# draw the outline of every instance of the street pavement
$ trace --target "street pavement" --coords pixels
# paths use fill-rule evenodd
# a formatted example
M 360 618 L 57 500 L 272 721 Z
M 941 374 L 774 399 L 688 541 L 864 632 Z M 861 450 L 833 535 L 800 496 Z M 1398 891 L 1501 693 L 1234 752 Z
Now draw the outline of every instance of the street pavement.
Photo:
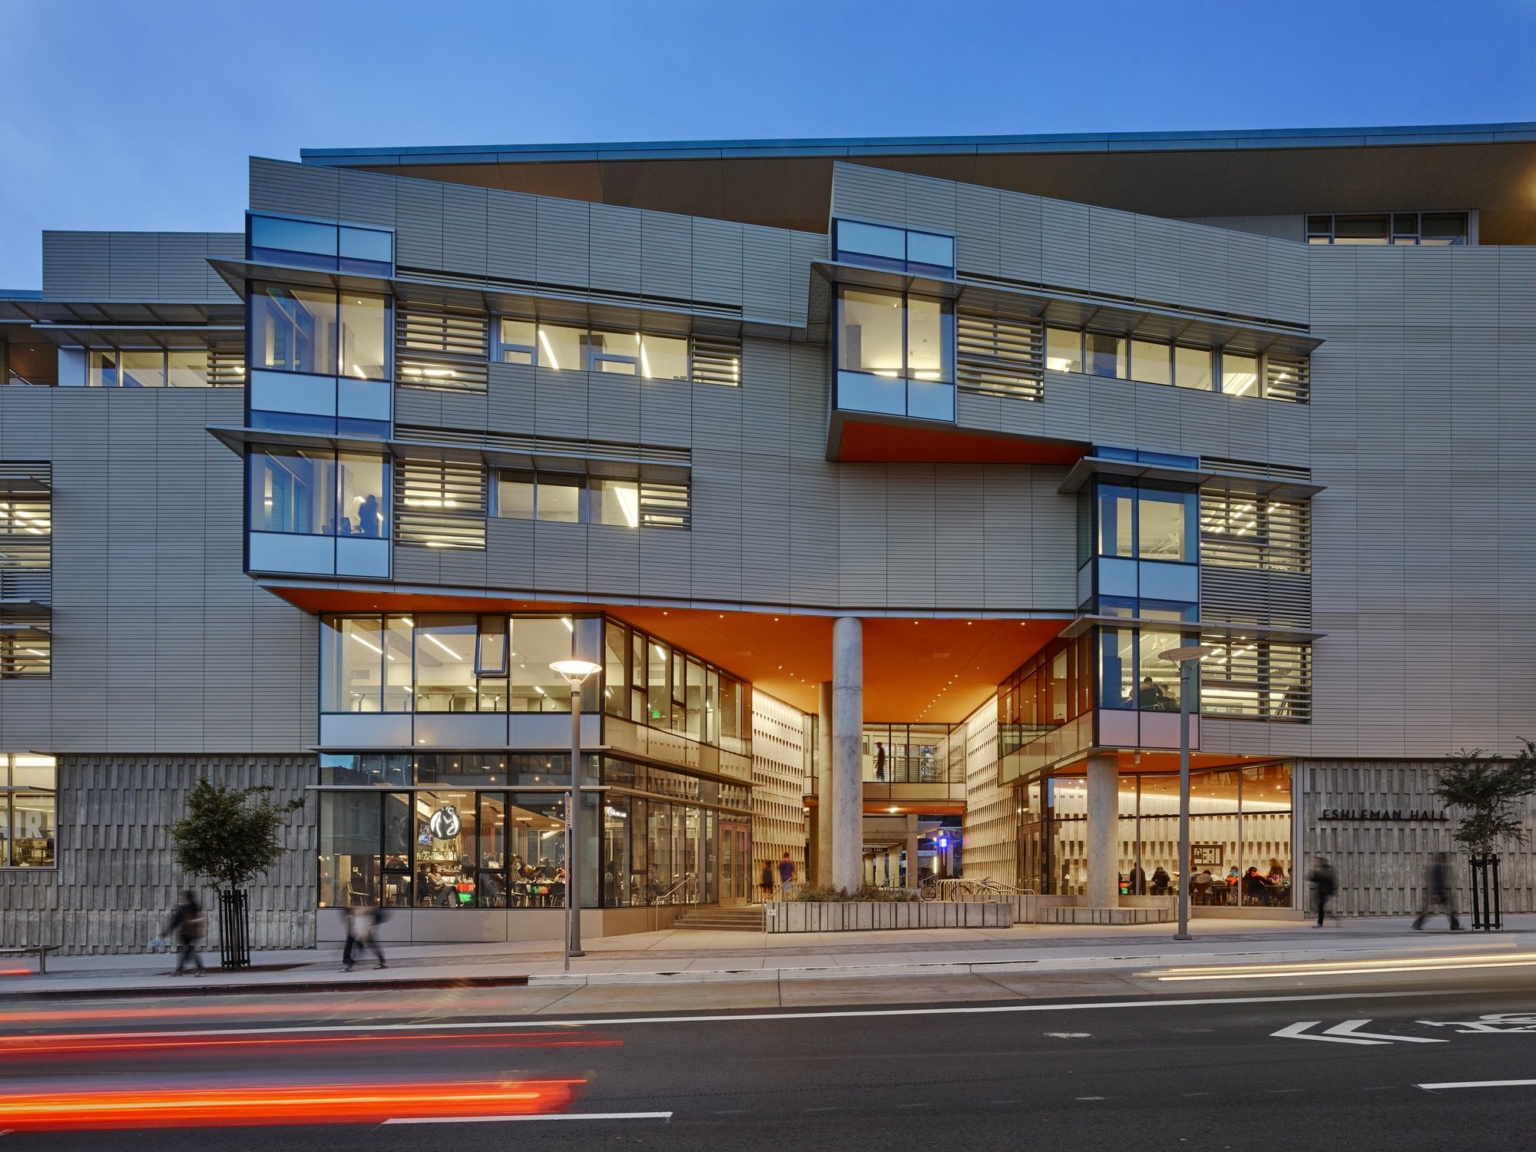
M 914 1146 L 965 1149 L 1392 1149 L 1530 1149 L 1536 1107 L 1536 951 L 1466 949 L 1467 939 L 1445 936 L 1457 948 L 1372 958 L 1346 948 L 1330 959 L 1130 964 L 1119 969 L 650 985 L 409 989 L 199 997 L 0 999 L 0 1127 L 4 1148 L 198 1150 L 588 1148 L 867 1150 Z

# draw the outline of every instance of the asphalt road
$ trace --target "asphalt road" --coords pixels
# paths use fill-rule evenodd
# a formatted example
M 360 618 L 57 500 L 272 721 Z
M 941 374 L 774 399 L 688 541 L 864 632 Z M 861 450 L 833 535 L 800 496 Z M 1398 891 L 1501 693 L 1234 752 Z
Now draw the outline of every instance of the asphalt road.
M 843 981 L 851 1007 L 709 1009 L 660 1015 L 530 1015 L 488 992 L 248 1000 L 0 1004 L 0 1118 L 6 1149 L 374 1150 L 641 1147 L 673 1149 L 1161 1149 L 1221 1150 L 1528 1149 L 1536 1144 L 1536 988 L 1529 968 L 1493 973 L 1218 983 L 1092 998 L 954 1002 L 888 981 L 876 990 Z M 164 1127 L 181 1103 L 202 1106 L 220 1099 L 257 1127 Z M 35 1124 L 75 1127 L 105 1102 L 128 1127 L 102 1131 L 34 1131 Z M 566 1119 L 474 1120 L 520 1107 Z M 1425 1087 L 1512 1080 L 1532 1083 L 1474 1087 Z

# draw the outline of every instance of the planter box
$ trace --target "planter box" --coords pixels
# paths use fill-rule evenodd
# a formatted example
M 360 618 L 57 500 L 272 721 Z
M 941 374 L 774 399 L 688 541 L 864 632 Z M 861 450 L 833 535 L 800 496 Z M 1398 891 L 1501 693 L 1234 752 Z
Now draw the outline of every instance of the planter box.
M 811 902 L 791 900 L 767 905 L 765 911 L 766 932 L 775 933 L 793 933 L 938 928 L 997 928 L 1012 926 L 1014 911 L 1012 905 L 1005 903 L 919 902 L 884 903 L 866 902 Z
M 1119 925 L 1173 922 L 1177 917 L 1176 896 L 1120 896 L 1118 907 L 1088 907 L 1083 896 L 1059 896 L 1021 895 L 1013 898 L 1010 906 L 1017 923 L 1074 924 L 1089 925 Z

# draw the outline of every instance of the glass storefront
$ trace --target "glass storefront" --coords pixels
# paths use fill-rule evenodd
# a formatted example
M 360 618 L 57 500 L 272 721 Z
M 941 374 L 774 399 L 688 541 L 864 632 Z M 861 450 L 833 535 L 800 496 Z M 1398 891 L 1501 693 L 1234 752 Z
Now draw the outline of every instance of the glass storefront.
M 321 756 L 319 906 L 326 907 L 375 902 L 394 907 L 479 909 L 562 907 L 565 899 L 567 850 L 563 815 L 569 759 L 556 754 L 447 752 L 428 754 L 330 754 Z M 588 757 L 583 777 L 604 790 L 583 794 L 582 905 L 616 907 L 662 903 L 714 903 L 717 899 L 717 848 L 720 820 L 750 821 L 750 789 L 611 758 Z
M 1192 773 L 1190 821 L 1192 901 L 1197 904 L 1240 906 L 1291 906 L 1293 889 L 1291 768 L 1287 763 Z M 1051 894 L 1084 894 L 1087 883 L 1087 789 L 1084 777 L 1062 776 L 1032 781 L 1017 792 L 1021 813 L 1020 883 Z M 1118 868 L 1122 894 L 1175 895 L 1179 881 L 1179 782 L 1177 774 L 1147 773 L 1119 776 Z

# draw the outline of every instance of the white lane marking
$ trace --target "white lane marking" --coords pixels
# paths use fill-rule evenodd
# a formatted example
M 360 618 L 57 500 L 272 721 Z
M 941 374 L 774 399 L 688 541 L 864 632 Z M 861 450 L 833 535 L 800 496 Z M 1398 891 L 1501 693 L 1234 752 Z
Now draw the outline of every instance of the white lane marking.
M 1079 1101 L 1102 1101 L 1106 1098 L 1102 1096 L 1081 1096 L 1076 1098 Z
M 939 1016 L 1077 1011 L 1125 1008 L 1161 1008 L 1399 998 L 1412 997 L 1426 998 L 1462 995 L 1462 990 L 1406 991 L 1268 996 L 1188 998 L 1146 1000 L 898 1009 L 880 1009 L 779 1013 L 768 1012 L 706 1015 L 554 1019 L 536 1018 L 513 1020 L 363 1025 L 337 1025 L 159 1031 L 49 1034 L 65 1040 L 97 1037 L 125 1040 L 148 1038 L 192 1038 L 196 1037 L 429 1032 L 523 1028 L 571 1029 L 642 1024 L 663 1024 Z M 5 1040 L 17 1034 L 0 1034 L 0 1051 Z
M 1092 1038 L 1092 1034 L 1084 1032 L 1048 1032 L 1043 1034 L 1048 1037 L 1065 1039 L 1070 1038 Z
M 451 1117 L 418 1117 L 392 1118 L 382 1122 L 387 1125 L 408 1125 L 545 1121 L 603 1121 L 626 1120 L 670 1120 L 673 1112 L 660 1112 L 519 1114 Z
M 1343 1037 L 1350 1036 L 1377 1040 L 1389 1043 L 1396 1042 L 1423 1043 L 1439 1043 L 1448 1042 L 1443 1039 L 1392 1034 L 1384 1034 L 1359 1031 L 1361 1027 L 1369 1023 L 1369 1018 L 1359 1020 L 1349 1020 L 1324 1030 L 1326 1034 Z
M 1520 1079 L 1518 1080 L 1503 1080 L 1460 1082 L 1426 1083 L 1414 1085 L 1419 1088 L 1426 1090 L 1436 1090 L 1493 1087 L 1528 1086 L 1536 1086 L 1536 1080 L 1530 1079 Z
M 1306 1030 L 1323 1022 L 1320 1021 L 1299 1021 L 1271 1034 L 1273 1037 L 1336 1043 L 1363 1045 L 1385 1045 L 1388 1041 L 1340 1036 L 1333 1036 L 1306 1034 Z

